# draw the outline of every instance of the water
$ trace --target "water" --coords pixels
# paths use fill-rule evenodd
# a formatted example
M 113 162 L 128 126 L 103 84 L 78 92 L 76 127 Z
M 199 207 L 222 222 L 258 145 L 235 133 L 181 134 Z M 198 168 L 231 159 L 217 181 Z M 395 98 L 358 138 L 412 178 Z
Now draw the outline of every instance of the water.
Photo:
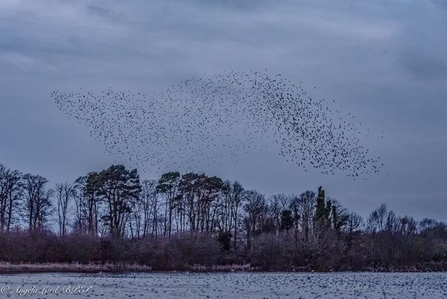
M 123 274 L 119 275 L 103 274 L 43 273 L 38 274 L 0 275 L 0 298 L 97 298 L 155 298 L 159 299 L 174 298 L 190 299 L 203 298 L 253 299 L 258 298 L 306 298 L 337 299 L 360 298 L 364 299 L 393 298 L 397 299 L 428 298 L 447 298 L 447 273 L 284 273 L 171 273 Z

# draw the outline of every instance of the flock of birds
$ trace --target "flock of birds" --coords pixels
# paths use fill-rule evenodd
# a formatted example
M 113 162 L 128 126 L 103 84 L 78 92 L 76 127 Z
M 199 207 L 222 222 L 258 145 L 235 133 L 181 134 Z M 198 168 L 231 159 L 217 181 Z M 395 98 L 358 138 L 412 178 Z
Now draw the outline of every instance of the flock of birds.
M 80 91 L 69 93 L 54 91 L 51 95 L 60 110 L 88 126 L 92 137 L 105 145 L 106 152 L 123 155 L 144 168 L 191 170 L 199 163 L 206 162 L 218 164 L 226 158 L 237 159 L 241 152 L 249 152 L 255 147 L 263 148 L 272 146 L 272 140 L 278 144 L 279 152 L 288 162 L 292 162 L 306 170 L 310 167 L 318 169 L 324 174 L 334 174 L 338 171 L 343 171 L 349 176 L 362 178 L 381 173 L 382 164 L 379 158 L 370 157 L 369 150 L 362 146 L 361 139 L 368 136 L 368 132 L 362 129 L 362 123 L 352 115 L 333 108 L 335 101 L 329 103 L 311 98 L 300 84 L 296 85 L 279 74 L 274 76 L 259 72 L 228 72 L 197 76 L 173 86 L 163 92 L 149 96 L 141 93 L 117 92 L 110 88 L 97 95 Z

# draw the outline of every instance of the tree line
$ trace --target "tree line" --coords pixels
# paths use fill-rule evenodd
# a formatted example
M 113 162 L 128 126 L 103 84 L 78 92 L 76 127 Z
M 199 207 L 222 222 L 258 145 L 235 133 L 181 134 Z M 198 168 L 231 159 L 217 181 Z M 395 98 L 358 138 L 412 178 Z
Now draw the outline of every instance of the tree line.
M 447 270 L 447 224 L 431 219 L 416 220 L 408 216 L 401 217 L 382 205 L 365 218 L 344 208 L 339 201 L 326 196 L 323 187 L 296 195 L 279 194 L 268 197 L 254 190 L 246 190 L 241 183 L 199 173 L 167 172 L 156 180 L 140 180 L 137 169 L 129 170 L 122 165 L 113 165 L 101 171 L 91 172 L 71 182 L 57 183 L 54 188 L 49 188 L 47 179 L 39 175 L 25 174 L 0 164 L 0 261 L 13 263 L 28 262 L 130 263 L 146 265 L 158 270 L 183 270 L 199 264 L 208 267 L 215 265 L 249 264 L 263 270 L 311 271 L 398 270 Z

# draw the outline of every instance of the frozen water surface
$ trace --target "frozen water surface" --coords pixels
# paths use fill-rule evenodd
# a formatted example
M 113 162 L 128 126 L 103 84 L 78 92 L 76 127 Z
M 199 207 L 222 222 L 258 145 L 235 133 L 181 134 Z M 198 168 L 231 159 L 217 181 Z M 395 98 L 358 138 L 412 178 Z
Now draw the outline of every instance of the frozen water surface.
M 233 299 L 244 298 L 250 299 L 261 298 L 330 298 L 336 299 L 361 298 L 373 299 L 384 298 L 390 299 L 437 298 L 447 298 L 447 273 L 332 273 L 328 274 L 306 273 L 170 273 L 126 274 L 119 275 L 101 274 L 46 273 L 39 274 L 0 275 L 0 298 L 108 298 L 155 298 L 159 299 L 172 298 L 192 299 L 197 298 L 229 298 Z

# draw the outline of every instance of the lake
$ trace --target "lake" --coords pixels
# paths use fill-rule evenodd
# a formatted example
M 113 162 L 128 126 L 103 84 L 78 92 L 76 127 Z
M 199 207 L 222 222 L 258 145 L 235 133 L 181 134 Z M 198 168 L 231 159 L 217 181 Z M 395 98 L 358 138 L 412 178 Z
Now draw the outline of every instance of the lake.
M 346 299 L 350 298 L 375 299 L 382 298 L 393 299 L 447 298 L 447 273 L 266 273 L 258 273 L 237 272 L 233 273 L 172 273 L 104 274 L 54 273 L 0 275 L 0 298 L 97 298 L 152 298 L 156 299 L 177 298 L 187 299 L 204 298 L 252 299 L 259 298 L 297 298 Z

